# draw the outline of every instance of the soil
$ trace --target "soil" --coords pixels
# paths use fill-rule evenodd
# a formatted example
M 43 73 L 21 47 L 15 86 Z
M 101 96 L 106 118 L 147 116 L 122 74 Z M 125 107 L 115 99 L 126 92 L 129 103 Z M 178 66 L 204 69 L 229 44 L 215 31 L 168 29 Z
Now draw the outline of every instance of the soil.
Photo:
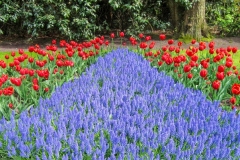
M 41 48 L 45 48 L 47 45 L 51 44 L 51 42 L 53 38 L 49 37 L 43 37 L 37 38 L 33 40 L 29 40 L 28 38 L 4 37 L 0 37 L 0 52 L 6 52 L 17 51 L 18 49 L 22 49 L 27 50 L 30 45 L 34 45 L 36 44 L 40 45 Z M 240 49 L 240 37 L 225 37 L 223 38 L 213 38 L 215 39 L 211 40 L 215 42 L 215 48 L 226 48 L 229 46 L 236 47 Z M 152 40 L 156 42 L 155 46 L 154 48 L 158 49 L 165 45 L 167 45 L 167 40 L 161 41 L 160 41 L 158 37 L 159 33 L 154 33 L 156 34 L 150 34 L 152 38 Z M 114 41 L 116 45 L 120 45 L 121 40 L 119 39 L 121 38 L 115 38 Z M 131 45 L 129 43 L 129 40 L 126 38 L 121 42 L 126 42 L 127 45 Z M 183 43 L 182 48 L 188 48 L 190 44 L 187 44 Z M 167 35 L 167 39 L 171 39 L 171 35 Z M 108 38 L 109 40 L 109 36 L 105 36 L 107 40 Z M 177 45 L 177 44 L 176 40 L 174 44 Z M 59 41 L 61 39 L 55 39 Z

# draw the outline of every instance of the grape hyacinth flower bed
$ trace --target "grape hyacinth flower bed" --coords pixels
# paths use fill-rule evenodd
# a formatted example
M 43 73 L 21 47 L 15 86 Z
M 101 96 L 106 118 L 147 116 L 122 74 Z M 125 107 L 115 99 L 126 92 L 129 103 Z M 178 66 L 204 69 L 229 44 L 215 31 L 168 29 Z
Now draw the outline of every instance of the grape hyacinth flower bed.
M 206 96 L 200 91 L 184 87 L 181 83 L 176 82 L 169 76 L 151 67 L 149 62 L 139 55 L 126 49 L 116 49 L 105 56 L 99 58 L 97 62 L 89 67 L 81 77 L 65 83 L 60 87 L 56 88 L 51 97 L 46 99 L 40 99 L 38 107 L 32 108 L 29 112 L 23 111 L 18 120 L 14 120 L 14 115 L 10 116 L 12 120 L 8 121 L 3 118 L 0 123 L 1 138 L 0 148 L 7 151 L 8 156 L 13 157 L 24 157 L 38 159 L 157 159 L 235 159 L 240 158 L 240 151 L 239 147 L 240 137 L 240 117 L 236 115 L 235 111 L 230 112 L 223 112 L 219 105 L 220 101 L 213 101 L 207 100 Z

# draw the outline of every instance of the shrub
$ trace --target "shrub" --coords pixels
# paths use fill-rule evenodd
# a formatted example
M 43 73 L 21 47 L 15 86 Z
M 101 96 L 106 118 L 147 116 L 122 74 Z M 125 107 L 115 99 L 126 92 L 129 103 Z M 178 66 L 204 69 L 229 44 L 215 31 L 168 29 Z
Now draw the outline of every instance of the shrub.
M 9 0 L 5 3 L 0 3 L 0 7 L 2 8 L 0 12 L 0 25 L 3 26 L 2 33 L 11 35 L 12 34 L 21 34 L 22 36 L 29 35 L 32 37 L 37 37 L 43 35 L 48 35 L 53 36 L 57 35 L 66 37 L 69 39 L 92 38 L 96 31 L 100 29 L 96 24 L 96 10 L 98 9 L 97 0 L 88 0 L 70 1 L 66 2 L 49 0 L 39 1 L 30 1 L 24 2 L 20 1 L 16 2 L 11 0 Z
M 208 22 L 210 26 L 217 26 L 219 31 L 221 35 L 226 36 L 235 36 L 240 35 L 240 15 L 239 17 L 240 10 L 239 6 L 240 2 L 239 0 L 229 1 L 223 1 L 223 0 L 215 2 L 214 0 L 207 2 L 206 7 L 206 17 Z

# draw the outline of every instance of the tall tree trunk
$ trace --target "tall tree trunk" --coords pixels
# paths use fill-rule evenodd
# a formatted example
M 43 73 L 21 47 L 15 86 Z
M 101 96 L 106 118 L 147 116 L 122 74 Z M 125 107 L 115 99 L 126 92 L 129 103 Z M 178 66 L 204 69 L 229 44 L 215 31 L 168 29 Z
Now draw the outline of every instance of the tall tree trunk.
M 199 41 L 200 39 L 201 41 L 202 36 L 207 36 L 208 32 L 207 29 L 207 25 L 205 19 L 205 0 L 199 0 L 199 1 L 194 3 L 192 7 L 188 10 L 185 11 L 184 16 L 184 21 L 182 25 L 181 32 L 183 35 L 192 37 L 193 38 Z
M 168 0 L 168 5 L 170 10 L 171 22 L 172 25 L 174 29 L 179 27 L 179 22 L 180 24 L 179 17 L 180 19 L 179 14 L 179 4 L 174 1 L 176 0 Z

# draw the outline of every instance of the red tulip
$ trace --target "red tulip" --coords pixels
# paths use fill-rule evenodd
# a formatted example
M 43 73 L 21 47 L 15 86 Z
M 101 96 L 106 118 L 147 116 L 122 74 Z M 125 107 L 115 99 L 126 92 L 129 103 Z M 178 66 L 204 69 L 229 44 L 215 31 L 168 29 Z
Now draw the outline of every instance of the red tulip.
M 190 79 L 192 79 L 193 76 L 192 73 L 188 73 L 187 77 Z
M 19 53 L 21 56 L 24 52 L 24 50 L 23 49 L 19 49 Z
M 240 95 L 240 84 L 235 83 L 232 85 L 231 92 L 232 90 L 232 94 L 236 95 Z
M 34 59 L 35 58 L 29 57 L 28 59 L 29 63 L 33 63 Z
M 11 56 L 14 57 L 16 55 L 15 52 L 11 52 Z
M 228 52 L 231 52 L 232 51 L 232 47 L 230 46 L 228 46 L 227 49 Z
M 46 92 L 50 91 L 49 90 L 49 88 L 47 87 L 43 90 Z
M 174 41 L 175 40 L 171 39 L 169 40 L 168 41 L 169 46 L 170 45 L 174 43 Z
M 159 36 L 160 40 L 165 40 L 166 39 L 166 35 L 164 34 L 160 34 Z
M 40 90 L 39 89 L 39 85 L 35 84 L 33 84 L 33 89 L 36 91 Z
M 233 47 L 232 49 L 232 53 L 236 53 L 238 49 L 236 48 L 238 47 Z
M 216 76 L 218 80 L 223 80 L 224 78 L 224 72 L 218 72 L 217 71 Z
M 5 59 L 9 59 L 9 55 L 5 55 Z
M 209 44 L 209 48 L 214 48 L 214 42 L 210 42 Z
M 22 82 L 20 78 L 10 78 L 11 83 L 17 86 L 21 86 L 21 82 Z
M 179 48 L 181 45 L 182 47 L 182 42 L 180 40 L 178 43 Z
M 200 52 L 201 50 L 202 52 L 205 48 L 205 46 L 201 45 L 199 47 Z
M 161 66 L 163 63 L 163 61 L 158 61 L 158 65 Z
M 189 64 L 191 67 L 195 67 L 196 66 L 196 62 L 192 61 L 190 61 Z
M 188 72 L 191 71 L 192 67 L 191 66 L 187 64 L 187 65 L 184 66 L 183 69 L 184 72 Z
M 29 46 L 28 51 L 30 52 L 34 52 L 35 48 L 34 46 Z
M 155 46 L 155 42 L 151 42 L 149 46 L 149 49 L 151 49 Z
M 209 67 L 209 63 L 207 61 L 203 60 L 200 62 L 203 67 L 203 68 L 207 69 Z
M 188 49 L 186 50 L 186 54 L 190 57 L 194 55 L 195 53 Z
M 163 51 L 167 51 L 168 47 L 167 49 L 167 46 L 163 46 L 162 49 Z
M 9 108 L 12 109 L 13 109 L 13 104 L 11 103 L 9 103 Z
M 210 54 L 214 54 L 215 50 L 212 48 L 210 48 L 209 51 Z
M 208 73 L 206 69 L 202 69 L 200 72 L 200 76 L 204 78 L 206 77 Z
M 234 105 L 236 102 L 236 98 L 235 97 L 231 97 L 230 99 L 230 103 Z
M 180 48 L 178 46 L 175 50 L 176 53 L 179 53 L 180 52 Z
M 218 90 L 219 89 L 221 84 L 219 80 L 216 80 L 212 82 L 212 85 L 213 89 Z
M 111 33 L 110 36 L 112 39 L 116 36 L 115 35 L 114 33 Z
M 233 64 L 233 62 L 229 60 L 230 61 L 226 61 L 225 66 L 229 68 L 231 68 Z
M 145 49 L 147 47 L 147 43 L 143 42 L 140 43 L 140 48 L 143 49 Z
M 196 62 L 198 60 L 198 56 L 197 55 L 193 55 L 191 58 L 192 61 Z
M 224 72 L 225 66 L 221 65 L 219 65 L 218 68 L 218 72 Z
M 194 39 L 190 42 L 193 44 L 197 43 L 196 42 L 196 40 Z
M 123 36 L 124 38 L 124 32 L 120 32 L 119 36 L 122 38 Z

